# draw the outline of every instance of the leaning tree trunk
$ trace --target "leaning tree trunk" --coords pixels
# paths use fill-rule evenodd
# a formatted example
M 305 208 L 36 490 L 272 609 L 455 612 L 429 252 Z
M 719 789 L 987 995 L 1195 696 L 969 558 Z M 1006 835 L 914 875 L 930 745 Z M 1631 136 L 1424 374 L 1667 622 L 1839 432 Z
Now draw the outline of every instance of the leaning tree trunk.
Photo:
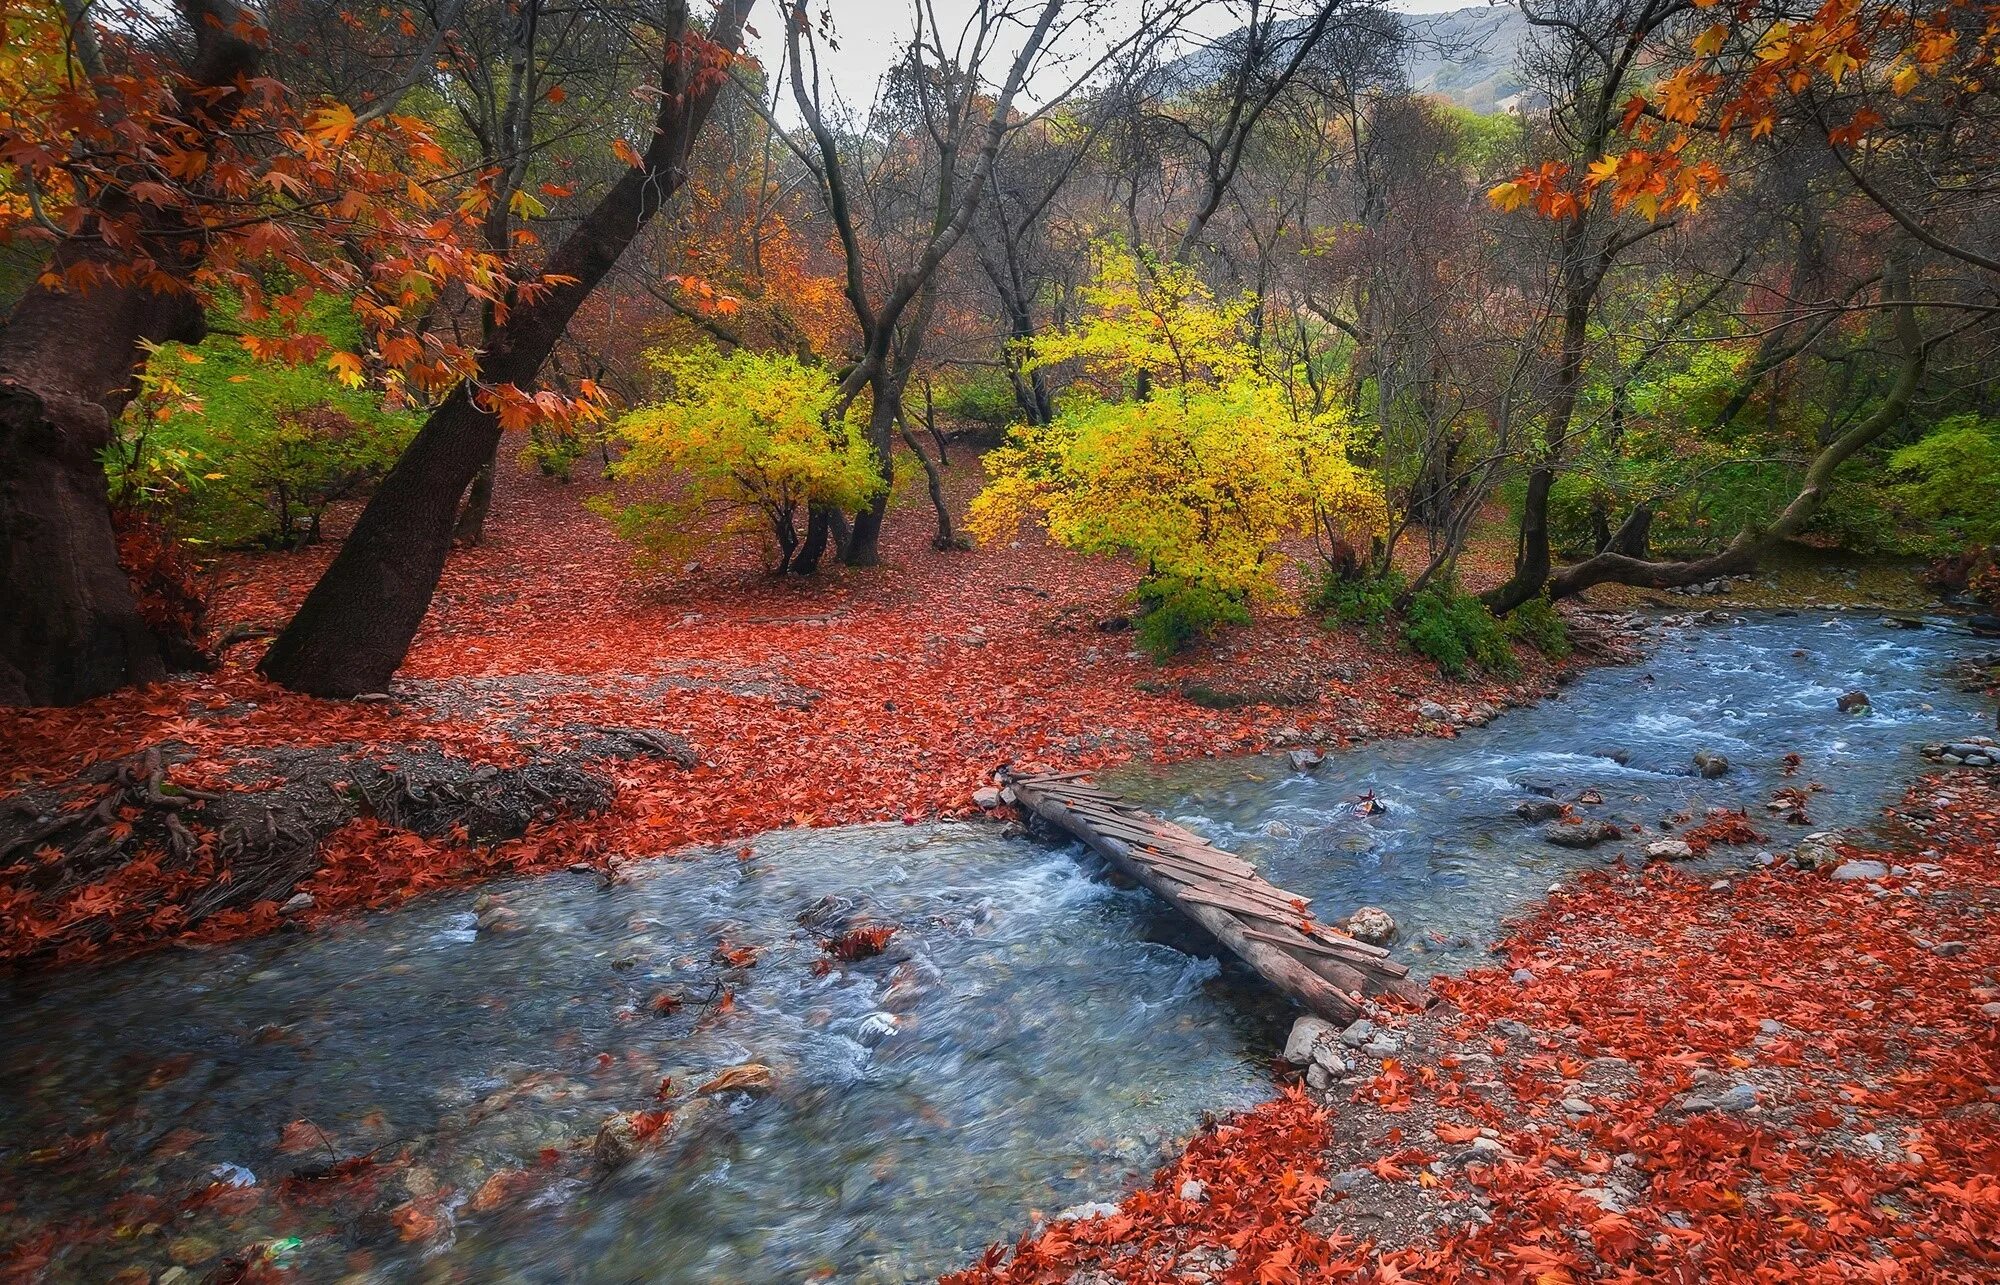
M 121 191 L 111 191 L 97 207 L 106 216 L 127 220 L 137 211 L 143 249 L 178 285 L 172 293 L 103 281 L 80 291 L 32 285 L 0 328 L 0 704 L 70 704 L 165 675 L 162 644 L 142 617 L 116 549 L 107 483 L 99 457 L 144 368 L 147 343 L 199 342 L 206 332 L 200 303 L 187 287 L 204 255 L 182 212 L 150 205 L 134 207 Z M 209 140 L 219 139 L 241 104 L 236 85 L 259 70 L 262 50 L 247 30 L 248 18 L 228 0 L 183 0 L 178 10 L 196 39 L 182 112 Z M 120 257 L 97 239 L 95 218 L 57 250 L 47 272 L 56 275 L 85 262 L 115 263 Z
M 402 662 L 425 614 L 448 557 L 458 500 L 496 448 L 502 432 L 497 415 L 464 384 L 433 412 L 370 501 L 341 550 L 259 665 L 265 674 L 290 689 L 325 696 L 351 696 L 383 689 Z M 674 0 L 664 24 L 666 47 L 654 134 L 638 166 L 628 170 L 553 252 L 543 272 L 549 288 L 514 309 L 490 335 L 479 378 L 481 386 L 530 385 L 581 304 L 687 176 L 684 161 L 725 79 L 689 50 L 701 38 L 689 28 L 686 0 Z M 707 39 L 733 55 L 754 0 L 727 0 Z
M 1809 466 L 1796 493 L 1774 520 L 1762 526 L 1746 526 L 1724 549 L 1704 557 L 1682 561 L 1653 561 L 1622 551 L 1615 540 L 1613 549 L 1557 570 L 1548 580 L 1547 593 L 1553 600 L 1573 595 L 1599 584 L 1614 583 L 1657 589 L 1676 588 L 1755 570 L 1764 553 L 1781 541 L 1799 535 L 1824 506 L 1840 467 L 1905 419 L 1922 380 L 1931 346 L 1919 333 L 1905 247 L 1893 248 L 1884 274 L 1884 295 L 1900 301 L 1893 314 L 1893 331 L 1904 356 L 1895 381 L 1877 410 L 1822 447 Z M 1651 507 L 1642 505 L 1635 515 L 1642 531 L 1651 525 Z

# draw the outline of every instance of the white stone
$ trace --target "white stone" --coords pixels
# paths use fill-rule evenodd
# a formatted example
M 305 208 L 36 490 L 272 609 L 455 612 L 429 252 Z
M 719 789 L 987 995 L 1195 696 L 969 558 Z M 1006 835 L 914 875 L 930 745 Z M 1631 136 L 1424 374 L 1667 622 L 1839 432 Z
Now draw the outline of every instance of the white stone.
M 1303 1066 L 1315 1060 L 1315 1053 L 1322 1043 L 1334 1043 L 1339 1037 L 1331 1023 L 1317 1017 L 1301 1016 L 1294 1023 L 1288 1035 L 1282 1055 L 1285 1061 L 1297 1066 Z

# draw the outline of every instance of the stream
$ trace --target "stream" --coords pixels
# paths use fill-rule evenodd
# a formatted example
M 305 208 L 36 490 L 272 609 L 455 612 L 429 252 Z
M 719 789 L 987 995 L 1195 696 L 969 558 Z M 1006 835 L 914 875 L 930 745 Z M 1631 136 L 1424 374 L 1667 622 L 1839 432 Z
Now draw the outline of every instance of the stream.
M 312 932 L 0 984 L 0 1248 L 52 1226 L 109 1228 L 59 1252 L 49 1272 L 57 1280 L 200 1280 L 231 1254 L 246 1254 L 312 1281 L 902 1282 L 961 1266 L 1041 1213 L 1117 1194 L 1152 1171 L 1200 1119 L 1267 1096 L 1270 1058 L 1293 1014 L 1146 893 L 1116 888 L 1077 857 L 981 822 L 777 832 L 686 860 L 638 864 L 622 885 L 574 872 L 445 897 Z M 1479 963 L 1504 923 L 1573 872 L 1613 861 L 1621 845 L 1580 852 L 1550 846 L 1510 811 L 1536 788 L 1595 789 L 1605 800 L 1589 814 L 1654 830 L 1663 816 L 1745 806 L 1776 849 L 1806 830 L 1868 824 L 1922 766 L 1916 745 L 1982 730 L 1991 712 L 1945 676 L 1954 657 L 1986 648 L 1942 621 L 1904 631 L 1875 616 L 1800 612 L 1662 632 L 1644 662 L 1586 673 L 1554 698 L 1453 738 L 1383 742 L 1332 756 L 1310 776 L 1268 756 L 1116 770 L 1104 782 L 1255 862 L 1274 882 L 1313 897 L 1323 918 L 1373 903 L 1401 921 L 1397 954 L 1422 974 Z M 723 1069 L 753 1060 L 772 1068 L 772 1092 L 719 1094 L 700 1120 L 611 1174 L 557 1160 L 614 1113 L 652 1106 L 663 1077 L 677 1098 Z M 831 896 L 860 921 L 899 925 L 884 955 L 831 968 L 800 914 Z M 287 1174 L 370 1151 L 385 1163 L 347 1196 L 332 1182 L 278 1190 Z M 1765 819 L 1773 790 L 1818 780 L 1808 828 Z M 1733 770 L 1706 781 L 1688 767 L 1696 749 L 1727 754 Z M 716 952 L 750 944 L 762 950 L 755 966 L 730 968 Z M 1874 700 L 1866 714 L 1842 715 L 1834 702 L 1856 687 Z M 1365 818 L 1351 804 L 1366 790 L 1388 809 Z M 1708 862 L 1740 867 L 1756 852 L 1737 848 Z M 1780 774 L 1789 751 L 1805 758 L 1795 777 Z

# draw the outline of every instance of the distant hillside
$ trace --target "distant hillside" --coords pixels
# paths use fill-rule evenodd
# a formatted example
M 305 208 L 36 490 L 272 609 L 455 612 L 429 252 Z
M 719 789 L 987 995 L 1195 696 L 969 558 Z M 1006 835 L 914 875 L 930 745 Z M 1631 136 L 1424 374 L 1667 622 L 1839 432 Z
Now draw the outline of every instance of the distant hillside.
M 1411 87 L 1435 95 L 1468 109 L 1484 113 L 1508 108 L 1522 87 L 1515 68 L 1516 57 L 1530 29 L 1518 10 L 1506 4 L 1468 8 L 1432 15 L 1381 14 L 1381 22 L 1399 24 L 1413 41 L 1401 70 Z M 1239 54 L 1244 34 L 1241 30 L 1161 67 L 1153 83 L 1167 93 L 1181 92 L 1225 75 Z M 1278 61 L 1289 55 L 1288 43 L 1304 38 L 1306 23 L 1301 20 L 1280 25 L 1274 34 Z M 1396 79 L 1395 70 L 1386 66 L 1378 72 L 1382 82 Z
M 1517 56 L 1531 29 L 1518 10 L 1510 5 L 1459 9 L 1438 15 L 1405 16 L 1404 25 L 1416 41 L 1406 65 L 1412 86 L 1474 111 L 1489 112 L 1509 107 L 1523 87 L 1516 68 Z

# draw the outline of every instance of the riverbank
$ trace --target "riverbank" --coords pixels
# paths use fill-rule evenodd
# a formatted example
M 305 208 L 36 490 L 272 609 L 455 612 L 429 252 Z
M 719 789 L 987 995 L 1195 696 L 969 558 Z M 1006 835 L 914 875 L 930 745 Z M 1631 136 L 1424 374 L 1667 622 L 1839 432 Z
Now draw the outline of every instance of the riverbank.
M 1164 666 L 1143 657 L 1131 641 L 1130 569 L 1053 549 L 1036 539 L 961 553 L 929 549 L 925 513 L 912 509 L 890 525 L 885 567 L 808 582 L 762 574 L 746 549 L 664 573 L 634 575 L 630 550 L 581 505 L 580 489 L 505 470 L 487 544 L 455 553 L 428 619 L 393 690 L 372 701 L 323 701 L 287 693 L 256 678 L 253 662 L 331 556 L 331 548 L 226 560 L 213 624 L 232 643 L 217 671 L 63 710 L 1 711 L 0 922 L 0 962 L 71 963 L 160 947 L 241 939 L 498 877 L 653 857 L 775 829 L 963 814 L 992 770 L 1011 761 L 1091 768 L 1138 757 L 1164 762 L 1303 744 L 1333 748 L 1384 736 L 1451 735 L 1452 723 L 1546 696 L 1565 671 L 1522 649 L 1519 678 L 1453 682 L 1390 641 L 1296 617 L 1268 617 Z M 978 470 L 962 460 L 952 484 L 969 493 Z
M 1504 963 L 1436 983 L 1443 1002 L 1426 1013 L 1383 1017 L 1372 1054 L 1331 1040 L 1319 1060 L 1355 1065 L 1322 1093 L 1293 1082 L 1274 1101 L 1202 1132 L 1176 1162 L 1106 1216 L 1056 1222 L 948 1280 L 975 1282 L 1553 1279 L 1557 1278 L 1991 1280 L 2000 1263 L 2000 985 L 2000 777 L 1963 770 L 1920 778 L 1872 837 L 1841 845 L 1831 871 L 1782 864 L 1723 873 L 1660 864 L 1588 874 L 1557 891 L 1503 942 Z

